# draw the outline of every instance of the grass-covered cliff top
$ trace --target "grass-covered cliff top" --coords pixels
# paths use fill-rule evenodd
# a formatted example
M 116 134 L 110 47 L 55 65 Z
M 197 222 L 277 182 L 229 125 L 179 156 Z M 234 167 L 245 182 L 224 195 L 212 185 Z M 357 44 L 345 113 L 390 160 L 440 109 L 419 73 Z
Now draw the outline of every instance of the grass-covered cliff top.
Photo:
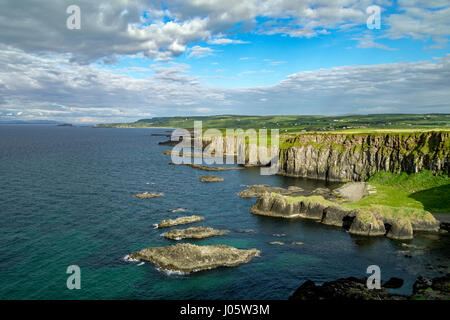
M 450 213 L 450 179 L 446 174 L 439 175 L 435 175 L 430 171 L 424 170 L 418 173 L 412 174 L 403 173 L 395 174 L 388 172 L 378 172 L 369 179 L 368 183 L 376 188 L 376 193 L 370 195 L 357 202 L 345 204 L 345 208 L 356 209 L 378 205 L 407 209 L 420 210 L 443 213 Z
M 149 127 L 180 128 L 192 129 L 194 126 L 194 121 L 202 121 L 203 129 L 214 128 L 223 130 L 229 128 L 235 129 L 239 128 L 246 129 L 279 129 L 281 133 L 324 132 L 349 133 L 388 132 L 394 131 L 401 132 L 407 132 L 421 130 L 446 130 L 450 131 L 450 114 L 375 114 L 371 115 L 322 116 L 301 115 L 281 116 L 251 116 L 229 115 L 185 117 L 157 117 L 150 119 L 144 119 L 131 123 L 124 123 L 102 124 L 97 126 L 106 127 L 120 127 L 143 128 Z

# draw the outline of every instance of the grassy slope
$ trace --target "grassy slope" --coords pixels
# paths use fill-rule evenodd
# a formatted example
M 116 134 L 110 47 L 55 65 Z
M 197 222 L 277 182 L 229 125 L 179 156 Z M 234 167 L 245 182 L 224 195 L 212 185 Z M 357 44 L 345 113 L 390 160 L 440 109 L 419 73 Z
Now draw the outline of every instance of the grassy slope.
M 383 205 L 398 208 L 406 208 L 430 211 L 435 212 L 450 213 L 450 178 L 446 175 L 441 175 L 435 176 L 429 171 L 425 170 L 415 174 L 409 175 L 405 173 L 395 174 L 388 172 L 379 172 L 369 179 L 369 184 L 376 187 L 377 193 L 372 194 L 357 202 L 345 205 L 349 208 L 359 208 L 377 205 Z

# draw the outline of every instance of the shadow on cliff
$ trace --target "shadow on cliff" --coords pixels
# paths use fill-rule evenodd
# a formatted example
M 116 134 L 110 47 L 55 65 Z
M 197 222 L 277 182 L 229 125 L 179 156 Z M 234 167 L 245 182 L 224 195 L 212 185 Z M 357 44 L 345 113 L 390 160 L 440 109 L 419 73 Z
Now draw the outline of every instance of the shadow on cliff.
M 423 205 L 425 210 L 432 212 L 437 212 L 450 213 L 450 184 L 437 187 L 428 189 L 410 194 L 408 197 L 412 198 L 417 201 L 421 202 Z

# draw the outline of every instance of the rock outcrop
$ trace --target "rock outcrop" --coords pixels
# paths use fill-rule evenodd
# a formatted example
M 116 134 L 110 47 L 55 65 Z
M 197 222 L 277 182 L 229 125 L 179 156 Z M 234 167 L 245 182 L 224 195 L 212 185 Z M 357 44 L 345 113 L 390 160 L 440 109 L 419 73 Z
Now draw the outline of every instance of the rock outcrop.
M 417 209 L 398 208 L 380 205 L 373 205 L 356 209 L 352 209 L 347 206 L 331 201 L 325 199 L 321 196 L 297 196 L 297 197 L 265 192 L 257 201 L 250 211 L 255 214 L 274 217 L 285 218 L 301 218 L 317 220 L 324 224 L 342 227 L 349 231 L 349 233 L 356 235 L 369 236 L 386 236 L 390 238 L 399 240 L 412 239 L 414 231 L 432 231 L 434 232 L 439 230 L 439 221 L 429 212 Z
M 165 194 L 161 193 L 151 193 L 146 192 L 137 194 L 136 195 L 137 198 L 149 199 L 150 198 L 161 197 Z
M 187 216 L 181 217 L 174 219 L 168 219 L 161 221 L 159 224 L 155 225 L 159 228 L 164 228 L 173 226 L 178 225 L 182 225 L 196 222 L 204 220 L 204 217 L 194 215 L 192 216 Z
M 391 295 L 385 288 L 381 287 L 381 289 L 368 289 L 366 283 L 366 279 L 360 279 L 351 277 L 323 283 L 322 285 L 318 286 L 312 281 L 308 280 L 301 285 L 289 298 L 289 300 L 394 300 L 392 299 L 401 300 L 405 300 L 406 297 Z
M 417 173 L 423 169 L 427 169 L 435 172 L 442 171 L 450 175 L 449 155 L 450 153 L 449 132 L 428 132 L 426 133 L 387 134 L 302 134 L 285 140 L 280 149 L 280 157 L 279 174 L 296 177 L 304 177 L 332 181 L 363 181 L 378 171 Z
M 208 176 L 203 176 L 199 178 L 200 181 L 205 182 L 219 182 L 224 181 L 224 178 L 218 177 L 220 176 L 210 175 L 206 175 Z
M 219 267 L 233 267 L 250 261 L 255 256 L 259 255 L 260 251 L 256 249 L 252 249 L 246 250 L 224 245 L 213 245 L 199 246 L 186 243 L 163 247 L 150 247 L 134 253 L 130 254 L 130 258 L 140 260 L 145 260 L 153 263 L 163 270 L 176 271 L 187 273 L 211 269 Z
M 201 239 L 216 236 L 225 235 L 231 231 L 225 230 L 217 230 L 210 227 L 192 227 L 185 229 L 173 229 L 162 235 L 166 238 L 174 240 L 189 239 Z

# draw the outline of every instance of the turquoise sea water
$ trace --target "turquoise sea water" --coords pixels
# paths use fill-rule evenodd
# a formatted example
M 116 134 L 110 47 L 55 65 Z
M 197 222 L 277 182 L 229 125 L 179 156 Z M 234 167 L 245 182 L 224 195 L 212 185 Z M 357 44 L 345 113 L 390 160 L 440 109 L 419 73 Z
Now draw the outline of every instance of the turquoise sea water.
M 354 237 L 339 228 L 325 226 L 311 221 L 274 219 L 250 214 L 249 210 L 256 199 L 241 199 L 236 193 L 252 184 L 269 184 L 275 186 L 297 185 L 307 190 L 326 186 L 324 182 L 275 176 L 260 176 L 258 168 L 219 172 L 215 174 L 225 178 L 225 182 L 206 184 L 196 178 L 210 173 L 183 166 L 169 166 L 170 157 L 161 153 L 169 148 L 156 143 L 167 139 L 150 133 L 164 133 L 166 129 L 97 129 L 85 127 L 63 127 L 40 125 L 0 125 L 0 299 L 286 299 L 306 279 L 321 282 L 348 276 L 363 277 L 368 265 L 379 264 L 384 281 L 393 276 L 405 279 L 405 285 L 396 292 L 408 293 L 418 275 L 438 276 L 448 270 L 450 256 L 449 235 L 417 235 L 413 241 L 394 241 L 383 238 Z M 186 214 L 202 215 L 207 220 L 195 224 L 231 230 L 229 235 L 190 242 L 198 244 L 226 244 L 242 248 L 258 248 L 263 253 L 249 263 L 233 268 L 223 268 L 186 275 L 169 275 L 156 269 L 151 263 L 140 264 L 123 261 L 125 255 L 149 246 L 161 246 L 177 243 L 159 236 L 163 231 L 154 228 L 153 224 L 163 219 L 180 216 Z M 66 285 L 66 267 L 77 264 L 81 269 L 81 290 L 67 290 Z M 165 197 L 150 199 L 137 199 L 134 194 L 145 191 L 165 193 Z M 187 207 L 187 213 L 173 213 L 168 210 Z M 270 245 L 270 241 L 284 241 L 286 246 Z M 404 254 L 412 254 L 413 258 L 406 258 Z M 290 245 L 301 241 L 304 245 Z M 244 232 L 250 228 L 256 232 Z

